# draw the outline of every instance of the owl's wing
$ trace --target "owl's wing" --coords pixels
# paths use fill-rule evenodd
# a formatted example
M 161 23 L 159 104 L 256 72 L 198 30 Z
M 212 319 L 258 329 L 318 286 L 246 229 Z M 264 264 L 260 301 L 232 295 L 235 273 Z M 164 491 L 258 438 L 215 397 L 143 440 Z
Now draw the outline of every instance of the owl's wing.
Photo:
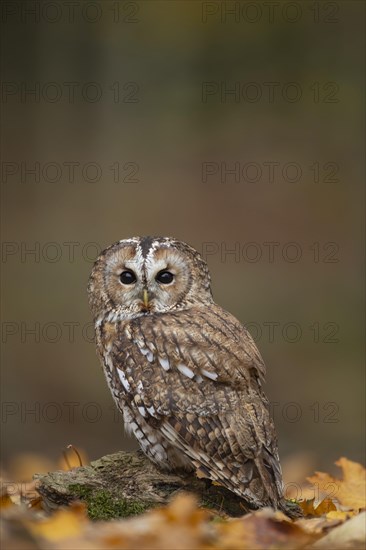
M 136 318 L 132 321 L 113 347 L 113 364 L 123 367 L 129 390 L 132 405 L 136 406 L 147 422 L 153 422 L 169 442 L 188 456 L 197 469 L 205 476 L 215 480 L 245 498 L 254 505 L 277 504 L 282 494 L 282 479 L 278 455 L 275 431 L 269 412 L 268 402 L 261 388 L 261 380 L 265 372 L 263 361 L 251 337 L 244 327 L 231 315 L 215 305 L 211 307 Z

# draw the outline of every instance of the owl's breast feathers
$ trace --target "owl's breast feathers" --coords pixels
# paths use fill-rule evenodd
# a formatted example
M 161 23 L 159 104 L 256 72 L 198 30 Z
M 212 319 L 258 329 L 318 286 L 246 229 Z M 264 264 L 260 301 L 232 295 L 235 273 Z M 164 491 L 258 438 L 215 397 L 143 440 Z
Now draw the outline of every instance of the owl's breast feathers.
M 282 478 L 273 423 L 269 413 L 269 404 L 260 386 L 265 374 L 264 363 L 249 333 L 234 317 L 216 305 L 162 314 L 149 314 L 126 321 L 101 323 L 97 329 L 98 346 L 113 395 L 121 408 L 121 400 L 127 404 L 129 412 L 145 424 L 159 431 L 166 443 L 180 451 L 201 474 L 220 483 L 244 498 L 253 506 L 271 505 L 278 507 L 283 500 Z

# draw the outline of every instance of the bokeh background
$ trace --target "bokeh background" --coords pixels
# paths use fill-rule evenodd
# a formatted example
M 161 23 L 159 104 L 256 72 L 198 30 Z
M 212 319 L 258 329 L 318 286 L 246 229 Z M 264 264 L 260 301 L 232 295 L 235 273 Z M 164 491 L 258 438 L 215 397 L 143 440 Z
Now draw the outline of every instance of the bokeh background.
M 104 2 L 75 1 L 72 10 L 67 2 L 3 2 L 2 119 L 2 411 L 1 438 L 4 467 L 9 471 L 23 457 L 39 456 L 55 463 L 70 442 L 92 459 L 116 450 L 137 448 L 134 440 L 126 438 L 96 356 L 86 293 L 87 279 L 97 252 L 114 241 L 134 235 L 174 235 L 204 252 L 211 270 L 215 300 L 249 326 L 267 364 L 267 392 L 273 407 L 283 460 L 307 456 L 313 468 L 329 468 L 340 455 L 363 461 L 364 439 L 364 318 L 363 314 L 364 242 L 364 11 L 364 2 L 226 2 L 166 1 Z

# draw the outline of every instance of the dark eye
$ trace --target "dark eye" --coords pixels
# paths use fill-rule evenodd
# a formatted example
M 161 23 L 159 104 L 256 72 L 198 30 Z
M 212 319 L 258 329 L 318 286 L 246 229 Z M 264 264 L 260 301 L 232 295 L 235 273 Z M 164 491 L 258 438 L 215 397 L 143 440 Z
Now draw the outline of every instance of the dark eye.
M 156 281 L 162 284 L 169 284 L 173 281 L 174 277 L 174 276 L 171 272 L 163 270 L 156 275 Z
M 122 272 L 120 276 L 120 279 L 122 283 L 128 285 L 133 283 L 136 282 L 136 276 L 134 272 L 129 270 L 126 270 Z

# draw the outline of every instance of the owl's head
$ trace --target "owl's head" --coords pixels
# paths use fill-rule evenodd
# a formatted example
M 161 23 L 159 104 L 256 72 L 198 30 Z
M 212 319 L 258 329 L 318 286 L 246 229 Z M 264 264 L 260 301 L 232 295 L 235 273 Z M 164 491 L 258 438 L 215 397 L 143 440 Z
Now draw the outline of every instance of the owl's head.
M 120 241 L 110 246 L 100 254 L 95 263 L 90 276 L 88 288 L 89 302 L 95 319 L 109 312 L 120 314 L 126 318 L 142 314 L 168 311 L 212 302 L 209 273 L 206 263 L 195 249 L 183 242 L 167 237 L 136 237 Z

